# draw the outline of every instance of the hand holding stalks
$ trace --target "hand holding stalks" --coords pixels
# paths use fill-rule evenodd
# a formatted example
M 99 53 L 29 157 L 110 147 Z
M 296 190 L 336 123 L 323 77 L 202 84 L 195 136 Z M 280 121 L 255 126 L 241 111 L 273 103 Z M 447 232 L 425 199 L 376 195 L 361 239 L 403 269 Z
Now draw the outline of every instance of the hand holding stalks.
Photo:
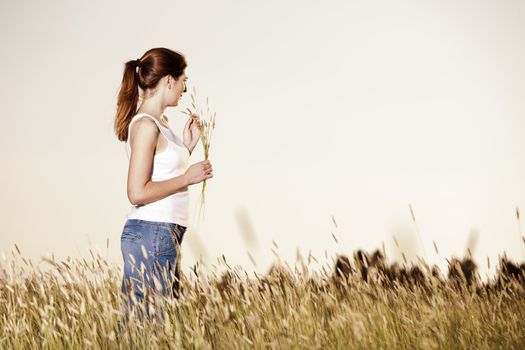
M 189 185 L 191 185 L 199 183 L 213 177 L 212 171 L 213 171 L 211 163 L 209 160 L 204 160 L 191 165 L 186 171 L 185 175 Z

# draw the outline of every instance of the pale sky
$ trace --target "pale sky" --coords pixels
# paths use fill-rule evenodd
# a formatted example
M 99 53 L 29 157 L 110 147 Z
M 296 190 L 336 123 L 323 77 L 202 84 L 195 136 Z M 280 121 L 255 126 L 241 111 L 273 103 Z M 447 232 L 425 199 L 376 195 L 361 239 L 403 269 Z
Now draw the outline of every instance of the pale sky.
M 376 249 L 383 244 L 391 261 L 400 256 L 392 237 L 396 234 L 402 251 L 425 256 L 444 270 L 451 254 L 463 255 L 470 232 L 478 232 L 474 253 L 482 274 L 487 273 L 487 255 L 493 269 L 499 253 L 506 251 L 511 258 L 524 260 L 525 246 L 519 237 L 525 229 L 516 219 L 515 208 L 520 207 L 525 216 L 525 9 L 524 1 L 382 1 L 179 1 L 106 1 L 0 2 L 1 69 L 0 101 L 3 108 L 0 132 L 1 252 L 10 252 L 16 242 L 26 257 L 35 258 L 52 253 L 57 257 L 89 257 L 89 248 L 97 249 L 112 262 L 121 266 L 120 235 L 130 207 L 126 193 L 127 160 L 124 147 L 113 132 L 114 112 L 124 61 L 138 58 L 150 47 L 167 47 L 182 53 L 188 59 L 188 87 L 195 86 L 202 99 L 208 95 L 211 109 L 218 113 L 210 152 L 215 176 L 208 184 L 206 216 L 199 228 L 190 225 L 182 245 L 183 269 L 187 273 L 200 254 L 211 265 L 224 253 L 230 265 L 254 270 L 246 251 L 256 259 L 258 272 L 265 272 L 276 259 L 271 250 L 273 239 L 283 260 L 294 266 L 297 246 L 306 257 L 310 250 L 319 263 L 312 262 L 311 269 L 317 269 L 337 253 L 351 254 L 355 249 Z M 180 136 L 187 116 L 180 112 L 190 101 L 186 94 L 179 107 L 166 109 L 173 131 Z M 259 243 L 247 245 L 240 230 L 252 225 Z M 192 215 L 201 185 L 191 187 Z M 203 160 L 202 147 L 198 147 L 190 163 Z M 412 221 L 409 205 L 413 208 L 417 225 Z

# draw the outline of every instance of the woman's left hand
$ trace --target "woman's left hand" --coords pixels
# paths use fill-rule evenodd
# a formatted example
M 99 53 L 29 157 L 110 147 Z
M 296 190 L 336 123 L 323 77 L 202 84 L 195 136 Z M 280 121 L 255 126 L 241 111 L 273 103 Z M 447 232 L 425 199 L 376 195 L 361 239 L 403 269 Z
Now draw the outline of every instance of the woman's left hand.
M 183 140 L 184 144 L 188 149 L 190 153 L 192 152 L 199 140 L 201 134 L 201 130 L 200 126 L 199 126 L 201 122 L 198 115 L 194 114 L 191 114 L 184 128 L 183 135 Z

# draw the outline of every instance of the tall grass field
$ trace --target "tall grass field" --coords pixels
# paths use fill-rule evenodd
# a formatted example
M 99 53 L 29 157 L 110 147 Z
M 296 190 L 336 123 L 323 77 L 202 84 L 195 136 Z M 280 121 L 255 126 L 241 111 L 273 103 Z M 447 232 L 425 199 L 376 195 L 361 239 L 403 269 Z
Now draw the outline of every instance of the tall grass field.
M 337 256 L 332 269 L 319 272 L 310 271 L 303 262 L 292 269 L 288 266 L 274 265 L 265 275 L 249 274 L 237 267 L 229 267 L 218 275 L 203 272 L 197 263 L 187 274 L 182 272 L 174 296 L 160 298 L 148 293 L 149 302 L 144 304 L 151 311 L 152 318 L 141 318 L 137 312 L 131 310 L 126 323 L 122 321 L 126 308 L 120 289 L 122 275 L 121 266 L 112 266 L 99 254 L 93 254 L 91 259 L 57 261 L 47 258 L 37 262 L 24 258 L 17 250 L 0 260 L 0 349 L 525 349 L 525 264 L 518 264 L 503 258 L 498 263 L 498 274 L 493 278 L 482 283 L 471 258 L 451 259 L 448 271 L 441 272 L 436 266 L 387 264 L 381 251 L 370 253 L 358 251 L 350 256 Z

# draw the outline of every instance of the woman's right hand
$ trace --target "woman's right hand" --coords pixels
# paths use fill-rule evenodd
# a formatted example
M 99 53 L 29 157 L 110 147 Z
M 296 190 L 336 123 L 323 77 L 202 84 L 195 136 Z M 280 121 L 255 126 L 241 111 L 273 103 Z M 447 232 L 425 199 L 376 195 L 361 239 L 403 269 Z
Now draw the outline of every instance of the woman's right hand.
M 185 175 L 188 181 L 188 185 L 191 185 L 199 183 L 205 180 L 213 177 L 211 164 L 209 160 L 204 160 L 191 165 L 186 171 L 184 175 Z

